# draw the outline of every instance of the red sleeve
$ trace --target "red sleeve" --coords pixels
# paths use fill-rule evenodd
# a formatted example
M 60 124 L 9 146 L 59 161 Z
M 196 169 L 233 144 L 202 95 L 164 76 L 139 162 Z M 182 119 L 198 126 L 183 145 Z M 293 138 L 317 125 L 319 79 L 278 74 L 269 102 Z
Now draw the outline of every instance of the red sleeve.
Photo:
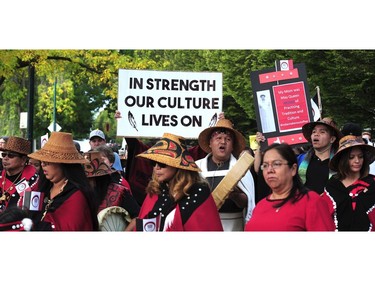
M 149 147 L 138 140 L 134 138 L 126 138 L 128 146 L 128 156 L 126 166 L 125 174 L 125 178 L 130 185 L 133 195 L 137 201 L 141 205 L 145 198 L 146 194 L 145 190 L 150 179 L 152 174 L 153 168 L 150 164 L 150 161 L 146 159 L 137 157 L 135 156 L 147 150 Z
M 307 206 L 306 225 L 306 231 L 333 231 L 336 229 L 332 215 L 330 213 L 328 205 L 326 201 L 320 196 L 313 191 L 308 193 L 309 197 Z
M 334 212 L 334 202 L 331 198 L 325 190 L 321 196 L 322 198 L 327 204 L 330 214 L 333 216 Z

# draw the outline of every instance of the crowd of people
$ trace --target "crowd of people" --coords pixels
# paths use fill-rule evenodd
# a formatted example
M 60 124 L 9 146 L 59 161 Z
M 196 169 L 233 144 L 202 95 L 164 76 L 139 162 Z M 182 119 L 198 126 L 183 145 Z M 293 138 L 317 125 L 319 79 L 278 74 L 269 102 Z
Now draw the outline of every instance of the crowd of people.
M 340 129 L 331 117 L 305 124 L 301 130 L 307 142 L 298 147 L 279 143 L 259 147 L 254 151 L 246 145 L 245 137 L 234 127 L 232 122 L 221 113 L 216 124 L 202 130 L 197 138 L 198 145 L 188 146 L 185 138 L 166 131 L 155 143 L 144 143 L 138 138 L 126 138 L 127 146 L 126 170 L 122 167 L 119 155 L 108 144 L 104 133 L 98 129 L 92 131 L 89 137 L 90 151 L 82 153 L 69 132 L 52 132 L 47 142 L 39 150 L 31 151 L 31 143 L 23 138 L 12 136 L 0 138 L 1 164 L 0 184 L 0 231 L 93 231 L 102 230 L 99 215 L 116 207 L 126 214 L 125 226 L 121 226 L 120 231 L 343 231 L 373 231 L 375 219 L 375 177 L 374 172 L 375 150 L 370 134 L 354 123 L 347 123 Z M 243 153 L 250 153 L 254 160 L 244 174 L 238 175 L 232 171 Z M 227 187 L 225 200 L 219 205 L 214 201 L 213 192 L 223 191 L 223 182 L 227 175 L 235 178 L 235 183 Z M 264 135 L 259 131 L 256 136 L 257 143 L 267 142 Z M 115 118 L 121 118 L 121 113 L 116 111 Z

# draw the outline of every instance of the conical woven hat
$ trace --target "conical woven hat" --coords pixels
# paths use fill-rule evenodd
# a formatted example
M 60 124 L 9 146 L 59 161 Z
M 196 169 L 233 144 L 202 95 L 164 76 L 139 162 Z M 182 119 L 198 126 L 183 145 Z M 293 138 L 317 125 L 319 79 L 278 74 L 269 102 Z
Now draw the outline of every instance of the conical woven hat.
M 220 119 L 214 126 L 207 128 L 201 132 L 198 138 L 198 141 L 199 145 L 205 152 L 210 153 L 211 151 L 210 144 L 210 140 L 211 136 L 214 131 L 222 129 L 226 129 L 230 131 L 234 136 L 235 138 L 233 142 L 233 155 L 237 157 L 239 156 L 241 152 L 245 149 L 246 145 L 246 141 L 242 134 L 233 128 L 233 124 L 230 120 L 223 118 L 225 119 Z
M 84 157 L 88 160 L 89 160 L 89 163 L 85 163 L 84 167 L 85 173 L 88 178 L 100 176 L 109 175 L 117 171 L 115 170 L 110 168 L 103 160 L 101 156 L 101 153 L 97 151 L 91 151 L 84 153 Z
M 25 155 L 29 154 L 31 151 L 31 144 L 28 140 L 18 137 L 11 136 L 6 143 L 3 148 L 0 149 L 0 150 L 5 151 L 9 151 L 14 152 Z
M 52 132 L 50 137 L 43 147 L 39 150 L 35 152 L 28 155 L 31 158 L 46 162 L 71 164 L 78 163 L 82 164 L 90 162 L 85 158 L 78 152 L 74 143 L 73 138 L 71 133 L 61 132 Z
M 186 149 L 186 145 L 185 140 L 183 137 L 175 135 L 168 133 L 164 133 L 163 137 L 154 145 L 146 151 L 142 153 L 137 155 L 137 157 L 141 157 L 171 166 L 179 169 L 183 169 L 193 171 L 200 171 L 193 158 Z

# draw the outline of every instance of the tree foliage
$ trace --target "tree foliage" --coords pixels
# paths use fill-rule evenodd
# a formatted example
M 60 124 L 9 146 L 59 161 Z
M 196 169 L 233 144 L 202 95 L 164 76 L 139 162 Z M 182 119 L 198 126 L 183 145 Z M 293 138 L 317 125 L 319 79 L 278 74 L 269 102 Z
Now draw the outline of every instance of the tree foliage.
M 72 132 L 76 139 L 86 138 L 92 129 L 99 128 L 105 131 L 109 139 L 116 139 L 116 121 L 112 118 L 117 105 L 118 69 L 140 69 L 201 72 L 223 72 L 223 108 L 226 115 L 245 136 L 256 132 L 255 110 L 250 77 L 250 72 L 273 67 L 276 59 L 293 59 L 295 63 L 305 63 L 307 71 L 309 95 L 314 95 L 316 87 L 319 86 L 323 105 L 323 115 L 330 115 L 341 125 L 349 121 L 359 123 L 365 128 L 375 128 L 375 54 L 373 50 L 0 50 L 0 131 L 0 135 L 15 135 L 24 136 L 26 132 L 19 129 L 19 117 L 21 112 L 28 111 L 27 104 L 29 82 L 28 67 L 35 66 L 36 78 L 36 90 L 34 110 L 34 136 L 44 135 L 54 116 L 54 97 L 56 97 L 56 122 L 66 131 Z

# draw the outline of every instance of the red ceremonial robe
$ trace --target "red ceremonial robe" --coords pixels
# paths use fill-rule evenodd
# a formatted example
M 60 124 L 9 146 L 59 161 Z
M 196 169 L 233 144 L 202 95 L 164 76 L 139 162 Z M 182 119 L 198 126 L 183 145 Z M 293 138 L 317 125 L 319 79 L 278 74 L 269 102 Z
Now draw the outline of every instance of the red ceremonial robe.
M 98 213 L 104 209 L 110 207 L 114 206 L 118 206 L 124 208 L 129 214 L 131 218 L 137 217 L 139 213 L 140 207 L 132 195 L 130 191 L 124 186 L 120 184 L 114 183 L 113 182 L 109 184 L 106 195 L 98 209 Z
M 23 201 L 23 197 L 26 191 L 38 191 L 38 182 L 39 178 L 37 173 L 35 167 L 31 165 L 25 165 L 25 166 L 19 179 L 17 182 L 13 183 L 6 178 L 6 171 L 4 170 L 1 171 L 0 182 L 1 185 L 0 196 L 2 196 L 3 191 L 9 193 L 9 201 L 0 202 L 0 204 L 5 204 L 5 210 L 9 206 L 17 206 L 22 208 Z
M 63 192 L 59 194 L 51 200 L 49 200 L 50 205 L 44 206 L 42 213 L 44 213 L 46 206 L 47 210 L 43 219 L 38 223 L 36 223 L 36 230 L 72 231 L 93 231 L 94 229 L 92 218 L 90 212 L 89 205 L 86 198 L 83 193 L 72 184 L 69 182 L 64 188 Z
M 195 184 L 190 187 L 188 192 L 189 194 L 177 202 L 173 202 L 169 194 L 168 188 L 163 184 L 162 193 L 158 195 L 147 196 L 141 208 L 139 218 L 154 218 L 161 214 L 160 230 L 167 231 L 223 231 L 223 229 L 218 211 L 208 185 Z

